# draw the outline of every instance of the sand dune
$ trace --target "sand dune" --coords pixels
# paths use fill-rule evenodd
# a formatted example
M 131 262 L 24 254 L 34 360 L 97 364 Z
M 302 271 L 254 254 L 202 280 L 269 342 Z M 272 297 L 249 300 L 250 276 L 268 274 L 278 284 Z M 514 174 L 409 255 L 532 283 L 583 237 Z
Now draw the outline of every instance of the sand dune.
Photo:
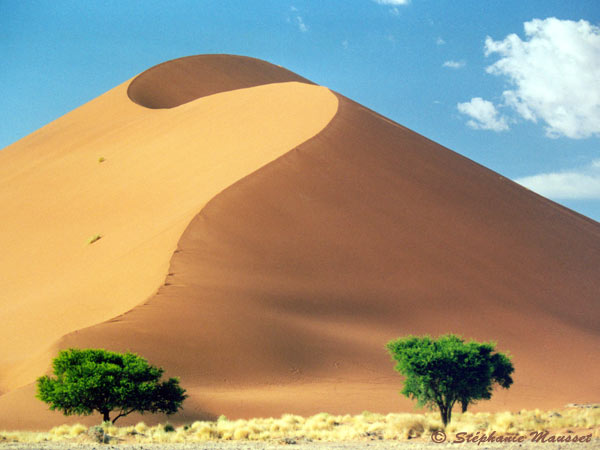
M 413 404 L 399 396 L 400 383 L 383 345 L 399 335 L 452 332 L 483 340 L 496 340 L 500 349 L 514 354 L 515 385 L 481 406 L 486 409 L 555 408 L 570 402 L 597 401 L 600 391 L 599 331 L 600 225 L 539 196 L 449 150 L 337 94 L 294 78 L 288 72 L 254 60 L 217 56 L 175 61 L 173 81 L 196 76 L 205 84 L 204 63 L 211 78 L 220 70 L 227 74 L 211 88 L 160 91 L 163 84 L 170 86 L 169 63 L 150 70 L 140 92 L 129 92 L 135 102 L 163 110 L 142 108 L 125 97 L 126 83 L 0 153 L 1 179 L 10 181 L 0 203 L 15 215 L 0 226 L 8 249 L 4 272 L 15 272 L 0 304 L 3 314 L 2 386 L 8 393 L 0 398 L 0 421 L 14 427 L 36 427 L 65 421 L 32 397 L 32 382 L 58 348 L 91 346 L 136 351 L 177 376 L 191 395 L 177 421 L 225 414 L 230 417 L 300 413 L 410 410 Z M 85 246 L 85 239 L 97 232 L 106 235 L 99 242 Z M 262 63 L 264 68 L 266 84 L 258 87 Z
M 68 332 L 109 319 L 130 309 L 154 294 L 167 275 L 169 260 L 184 229 L 206 202 L 226 187 L 298 145 L 320 131 L 336 113 L 337 99 L 328 89 L 303 83 L 290 82 L 260 86 L 208 96 L 170 110 L 152 110 L 135 105 L 127 96 L 127 82 L 0 152 L 0 205 L 3 219 L 0 223 L 0 246 L 3 250 L 0 269 L 4 275 L 0 303 L 0 391 L 6 391 L 31 381 L 39 366 L 24 370 L 21 364 Z M 98 233 L 103 237 L 90 246 L 87 241 Z

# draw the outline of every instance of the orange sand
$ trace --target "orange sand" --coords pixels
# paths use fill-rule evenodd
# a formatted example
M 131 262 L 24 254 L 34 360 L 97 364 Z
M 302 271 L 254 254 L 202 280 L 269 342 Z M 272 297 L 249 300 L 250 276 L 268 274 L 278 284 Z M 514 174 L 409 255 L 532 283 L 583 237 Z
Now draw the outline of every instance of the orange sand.
M 482 340 L 496 340 L 501 351 L 511 351 L 516 369 L 514 386 L 481 405 L 485 409 L 555 408 L 571 402 L 599 401 L 600 380 L 592 375 L 600 370 L 600 303 L 600 225 L 539 196 L 449 150 L 349 100 L 265 62 L 221 55 L 186 58 L 158 66 L 137 78 L 126 96 L 127 82 L 0 153 L 0 203 L 10 217 L 2 223 L 3 273 L 11 274 L 0 301 L 2 343 L 0 381 L 6 394 L 0 397 L 0 422 L 7 427 L 36 428 L 66 421 L 33 398 L 35 376 L 43 372 L 58 349 L 73 346 L 136 351 L 179 378 L 191 396 L 174 422 L 217 416 L 242 417 L 297 413 L 413 410 L 411 402 L 397 395 L 401 385 L 383 345 L 390 339 L 407 334 L 452 332 Z M 104 238 L 88 246 L 85 240 L 99 232 Z
M 46 366 L 27 365 L 35 353 L 46 354 L 48 347 L 64 334 L 114 317 L 145 301 L 163 283 L 168 270 L 169 260 L 184 229 L 205 203 L 225 188 L 319 132 L 336 113 L 337 98 L 326 88 L 295 82 L 289 82 L 215 94 L 169 110 L 152 110 L 133 104 L 126 94 L 128 82 L 70 113 L 0 152 L 0 206 L 3 210 L 0 225 L 0 246 L 3 250 L 0 271 L 4 274 L 0 302 L 0 392 L 10 390 L 32 381 Z M 101 240 L 89 245 L 87 240 L 99 233 Z

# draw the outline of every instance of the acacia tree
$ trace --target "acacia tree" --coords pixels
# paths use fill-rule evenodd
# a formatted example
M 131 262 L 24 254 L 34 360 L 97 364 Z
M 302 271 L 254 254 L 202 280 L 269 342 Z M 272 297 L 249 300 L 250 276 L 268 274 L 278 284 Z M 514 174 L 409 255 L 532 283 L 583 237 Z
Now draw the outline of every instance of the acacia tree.
M 186 396 L 177 378 L 170 378 L 165 381 L 159 381 L 163 374 L 163 369 L 152 366 L 142 357 L 129 352 L 124 354 L 98 349 L 68 349 L 60 352 L 53 362 L 53 370 L 55 377 L 43 376 L 37 379 L 37 398 L 49 404 L 51 410 L 60 410 L 66 415 L 89 415 L 96 411 L 103 415 L 103 421 L 111 421 L 110 415 L 113 411 L 117 412 L 112 422 L 133 412 L 159 412 L 170 414 L 177 412 Z
M 419 406 L 438 407 L 444 427 L 451 421 L 452 410 L 456 402 L 460 402 L 465 412 L 469 404 L 478 400 L 491 398 L 495 383 L 507 389 L 512 383 L 511 373 L 515 370 L 508 356 L 500 353 L 493 353 L 496 345 L 492 343 L 465 342 L 461 337 L 449 334 L 435 340 L 428 336 L 423 337 L 411 336 L 390 341 L 386 346 L 392 358 L 396 361 L 395 370 L 405 377 L 402 394 L 412 399 L 416 399 Z

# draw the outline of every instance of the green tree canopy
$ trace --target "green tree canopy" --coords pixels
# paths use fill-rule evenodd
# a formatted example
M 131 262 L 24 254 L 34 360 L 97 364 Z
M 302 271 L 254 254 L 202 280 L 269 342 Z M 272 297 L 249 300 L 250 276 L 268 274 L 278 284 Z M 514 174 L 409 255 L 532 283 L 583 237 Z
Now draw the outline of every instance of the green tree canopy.
M 495 343 L 480 343 L 473 341 L 466 342 L 459 336 L 450 334 L 442 336 L 435 340 L 428 336 L 423 337 L 411 336 L 390 341 L 386 346 L 395 363 L 395 370 L 405 377 L 402 394 L 412 399 L 416 399 L 419 406 L 438 407 L 444 426 L 450 423 L 453 405 L 460 401 L 464 413 L 470 404 L 478 400 L 490 399 L 495 383 L 506 389 L 513 383 L 511 374 L 515 371 L 509 357 L 501 353 L 495 353 Z
M 103 421 L 111 421 L 110 415 L 113 411 L 117 412 L 112 422 L 135 411 L 143 414 L 144 412 L 173 414 L 178 411 L 186 397 L 185 390 L 180 387 L 178 379 L 172 378 L 165 381 L 160 381 L 163 374 L 163 369 L 152 366 L 143 358 L 133 353 L 124 354 L 98 349 L 68 349 L 60 352 L 53 362 L 53 370 L 55 377 L 43 376 L 37 379 L 37 398 L 49 404 L 51 410 L 60 410 L 66 415 L 89 415 L 96 411 L 103 415 Z

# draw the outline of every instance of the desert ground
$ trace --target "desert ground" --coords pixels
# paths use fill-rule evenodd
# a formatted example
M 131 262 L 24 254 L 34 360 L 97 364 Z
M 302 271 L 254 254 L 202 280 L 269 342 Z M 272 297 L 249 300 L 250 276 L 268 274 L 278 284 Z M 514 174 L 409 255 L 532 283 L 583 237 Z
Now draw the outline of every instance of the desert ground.
M 308 450 L 347 450 L 358 449 L 381 450 L 388 449 L 411 450 L 456 448 L 475 449 L 519 449 L 524 450 L 541 448 L 555 450 L 568 448 L 577 449 L 597 449 L 600 445 L 600 439 L 596 438 L 590 442 L 576 443 L 541 443 L 528 440 L 521 443 L 486 443 L 481 445 L 474 443 L 461 443 L 447 442 L 439 444 L 425 440 L 409 441 L 357 441 L 335 442 L 305 442 L 301 441 L 257 442 L 250 441 L 224 442 L 180 443 L 159 444 L 115 443 L 106 444 L 75 442 L 27 443 L 0 443 L 0 448 L 19 450 L 77 450 L 107 449 L 122 450 L 162 450 L 166 449 L 185 450 L 277 450 L 287 449 Z
M 141 422 L 133 426 L 120 427 L 106 423 L 101 426 L 86 427 L 80 424 L 56 426 L 48 432 L 0 432 L 0 446 L 11 448 L 77 448 L 156 449 L 161 448 L 210 449 L 298 448 L 302 449 L 403 448 L 409 449 L 458 447 L 475 448 L 540 448 L 597 448 L 600 443 L 600 405 L 586 405 L 586 408 L 570 408 L 559 411 L 543 412 L 539 410 L 495 413 L 458 413 L 445 429 L 436 413 L 417 414 L 401 413 L 384 415 L 368 412 L 353 416 L 338 416 L 322 413 L 309 417 L 285 415 L 279 418 L 258 418 L 246 420 L 230 420 L 224 417 L 212 422 L 200 421 L 178 427 L 165 425 L 149 426 Z
M 551 450 L 566 449 L 597 449 L 600 444 L 598 441 L 590 443 L 554 444 L 550 443 L 500 444 L 492 443 L 480 446 L 476 444 L 439 444 L 424 442 L 375 442 L 371 443 L 355 442 L 299 443 L 294 445 L 249 442 L 239 443 L 218 443 L 188 444 L 146 444 L 142 445 L 134 444 L 100 446 L 96 444 L 68 444 L 64 443 L 42 444 L 36 444 L 25 446 L 21 444 L 0 444 L 0 448 L 16 450 L 88 450 L 104 448 L 119 450 L 164 450 L 168 449 L 179 450 L 279 450 L 287 449 L 308 450 L 348 450 L 357 449 L 380 450 L 396 449 L 401 450 L 428 450 L 453 448 L 476 449 L 516 449 L 525 450 L 542 448 Z
M 496 341 L 498 350 L 511 353 L 516 370 L 513 387 L 498 392 L 474 411 L 554 410 L 570 403 L 597 402 L 600 395 L 600 320 L 598 293 L 600 274 L 600 224 L 552 202 L 341 95 L 268 62 L 230 55 L 201 55 L 170 61 L 152 68 L 0 151 L 0 268 L 4 278 L 0 295 L 0 425 L 7 430 L 37 430 L 79 421 L 51 411 L 35 397 L 35 379 L 51 370 L 51 360 L 61 348 L 89 347 L 136 352 L 180 379 L 189 396 L 183 411 L 171 419 L 175 425 L 216 419 L 223 414 L 232 419 L 315 413 L 360 414 L 364 409 L 384 414 L 413 410 L 413 403 L 397 394 L 402 384 L 385 349 L 386 342 L 402 335 L 455 333 L 482 341 Z M 132 415 L 123 425 L 134 425 L 143 418 Z M 161 416 L 149 420 L 151 425 L 165 421 Z M 90 418 L 81 420 L 86 427 L 96 422 Z

